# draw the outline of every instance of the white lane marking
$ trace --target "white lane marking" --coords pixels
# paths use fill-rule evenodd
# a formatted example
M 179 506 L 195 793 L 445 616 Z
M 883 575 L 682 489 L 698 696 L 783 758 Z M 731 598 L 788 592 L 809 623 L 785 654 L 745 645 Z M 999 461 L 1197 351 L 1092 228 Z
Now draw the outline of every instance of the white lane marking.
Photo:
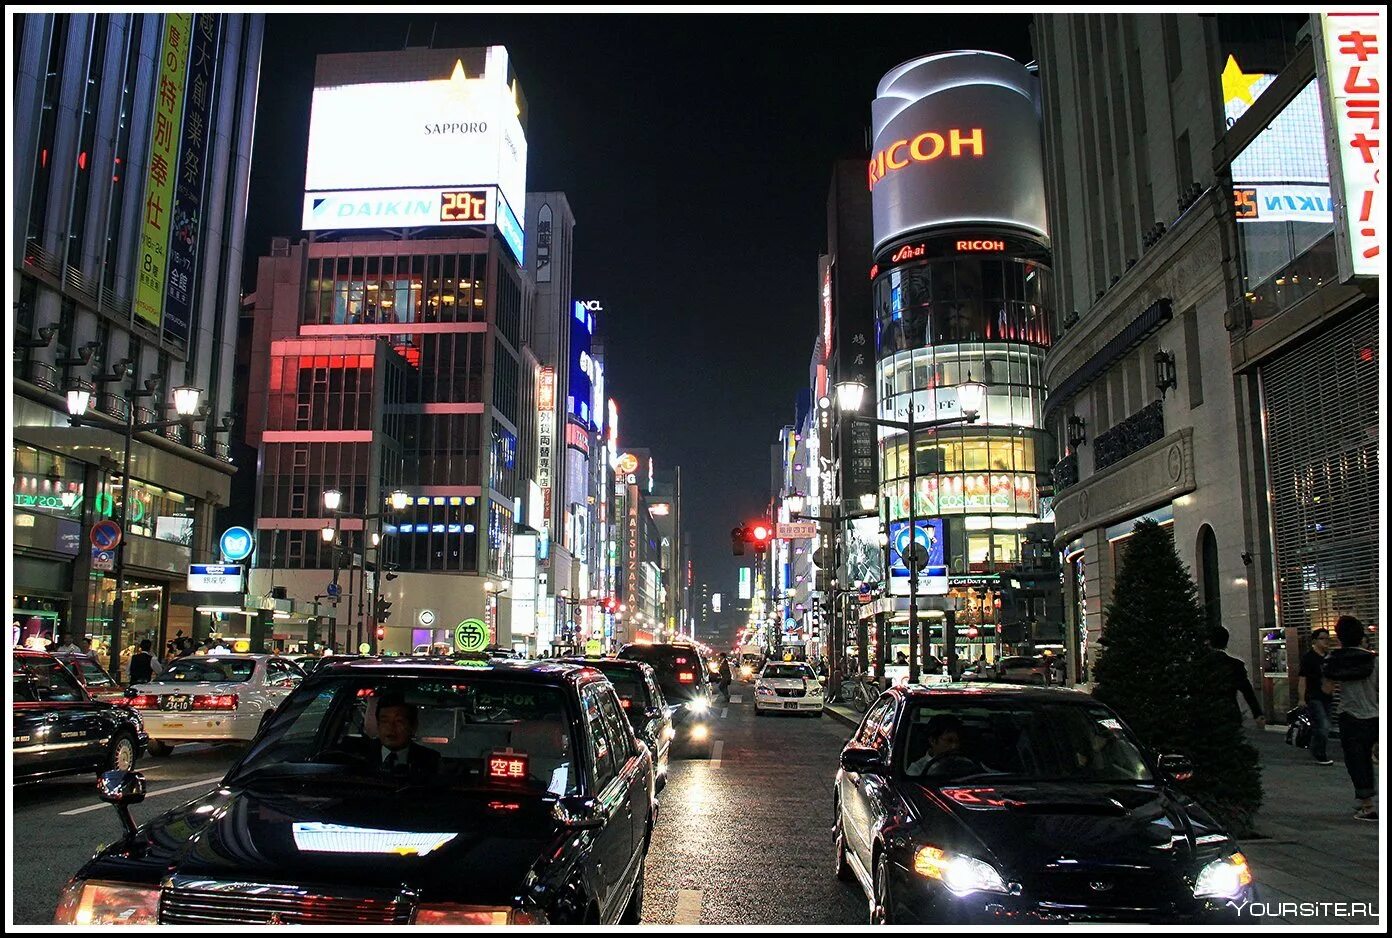
M 732 703 L 742 703 L 742 696 L 738 695 L 731 695 L 729 702 Z
M 192 788 L 211 785 L 220 781 L 224 777 L 220 775 L 212 778 L 148 792 L 146 794 L 147 799 Z M 109 809 L 109 805 L 103 801 L 99 803 L 81 808 L 60 812 L 60 816 L 72 816 L 98 810 Z
M 720 766 L 723 750 L 723 740 L 717 740 L 713 746 L 709 765 L 713 768 L 719 768 Z
M 679 890 L 673 925 L 692 925 L 700 923 L 700 919 L 702 896 L 702 890 Z
M 721 710 L 720 716 L 722 719 L 728 717 L 728 707 Z

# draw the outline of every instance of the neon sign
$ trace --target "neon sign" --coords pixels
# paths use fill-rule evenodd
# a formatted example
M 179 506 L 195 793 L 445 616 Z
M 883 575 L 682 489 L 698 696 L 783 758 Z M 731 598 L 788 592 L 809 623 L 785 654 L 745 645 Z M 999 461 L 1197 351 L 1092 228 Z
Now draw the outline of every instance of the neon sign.
M 955 247 L 959 251 L 1005 251 L 1005 242 L 1002 240 L 958 240 Z
M 932 131 L 924 132 L 913 138 L 895 141 L 875 155 L 868 164 L 868 183 L 870 190 L 890 172 L 907 167 L 914 162 L 929 162 L 937 159 L 947 152 L 951 158 L 958 158 L 966 154 L 979 158 L 984 155 L 984 130 L 978 127 L 967 131 L 955 128 L 948 131 L 947 140 L 942 134 Z M 908 159 L 896 158 L 896 154 L 907 149 Z
M 926 245 L 921 244 L 917 245 L 905 245 L 897 250 L 891 257 L 891 263 L 898 263 L 907 260 L 924 256 L 926 249 Z

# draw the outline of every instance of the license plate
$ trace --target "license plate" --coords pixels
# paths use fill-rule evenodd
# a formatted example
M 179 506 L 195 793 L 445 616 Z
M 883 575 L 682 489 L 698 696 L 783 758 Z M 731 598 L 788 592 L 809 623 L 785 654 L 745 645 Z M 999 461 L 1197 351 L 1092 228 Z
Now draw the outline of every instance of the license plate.
M 191 696 L 185 695 L 166 695 L 161 702 L 161 708 L 166 711 L 191 711 L 192 707 L 192 700 Z
M 785 709 L 797 709 L 799 705 L 796 702 L 784 703 Z

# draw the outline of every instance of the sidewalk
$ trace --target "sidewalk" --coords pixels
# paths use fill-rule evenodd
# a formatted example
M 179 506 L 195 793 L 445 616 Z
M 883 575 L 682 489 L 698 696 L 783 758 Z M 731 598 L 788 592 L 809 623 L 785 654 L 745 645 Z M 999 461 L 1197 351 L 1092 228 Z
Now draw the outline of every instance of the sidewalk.
M 1257 836 L 1242 839 L 1241 846 L 1252 867 L 1265 911 L 1272 912 L 1260 920 L 1264 924 L 1377 924 L 1376 915 L 1349 915 L 1353 910 L 1318 904 L 1363 903 L 1377 912 L 1381 824 L 1353 820 L 1355 799 L 1337 740 L 1328 744 L 1333 766 L 1316 766 L 1307 750 L 1285 745 L 1283 726 L 1260 732 L 1247 722 L 1247 738 L 1258 751 L 1263 774 L 1264 802 L 1256 822 Z M 848 726 L 848 735 L 858 726 L 863 715 L 846 706 L 828 705 L 827 714 Z

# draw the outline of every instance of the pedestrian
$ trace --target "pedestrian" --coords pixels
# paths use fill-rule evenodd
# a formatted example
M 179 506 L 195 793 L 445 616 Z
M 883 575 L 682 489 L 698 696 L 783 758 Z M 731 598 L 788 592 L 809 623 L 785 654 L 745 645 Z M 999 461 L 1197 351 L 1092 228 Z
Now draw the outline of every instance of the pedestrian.
M 129 684 L 145 683 L 151 681 L 155 675 L 163 672 L 164 668 L 159 659 L 151 653 L 152 643 L 148 638 L 139 642 L 139 650 L 131 656 L 128 672 Z
M 1361 647 L 1364 639 L 1364 626 L 1353 616 L 1343 615 L 1336 621 L 1335 632 L 1341 647 L 1328 653 L 1323 664 L 1323 675 L 1327 683 L 1324 690 L 1332 695 L 1336 683 L 1340 696 L 1340 715 L 1341 745 L 1358 804 L 1353 818 L 1376 822 L 1377 812 L 1374 802 L 1377 780 L 1373 765 L 1373 750 L 1378 740 L 1379 706 L 1375 653 Z
M 1228 630 L 1219 624 L 1211 628 L 1209 634 L 1210 651 L 1205 661 L 1211 670 L 1209 677 L 1216 685 L 1224 690 L 1225 713 L 1217 715 L 1233 721 L 1240 725 L 1242 721 L 1241 711 L 1237 705 L 1235 695 L 1239 693 L 1245 698 L 1258 728 L 1265 727 L 1265 718 L 1249 678 L 1246 663 L 1226 652 L 1230 636 Z
M 59 653 L 80 653 L 84 650 L 66 633 L 60 633 L 57 647 L 53 650 Z
M 722 657 L 719 664 L 718 677 L 719 675 L 719 688 L 727 703 L 730 701 L 730 686 L 732 679 L 732 675 L 728 659 L 727 657 Z
M 896 654 L 895 663 L 897 665 L 908 665 L 908 659 L 906 653 L 901 651 Z
M 1327 754 L 1331 726 L 1330 717 L 1333 702 L 1332 696 L 1325 692 L 1323 668 L 1331 643 L 1328 629 L 1318 628 L 1311 633 L 1312 644 L 1301 660 L 1299 676 L 1302 683 L 1302 699 L 1309 715 L 1311 728 L 1310 752 L 1314 761 L 1321 765 L 1333 765 Z

